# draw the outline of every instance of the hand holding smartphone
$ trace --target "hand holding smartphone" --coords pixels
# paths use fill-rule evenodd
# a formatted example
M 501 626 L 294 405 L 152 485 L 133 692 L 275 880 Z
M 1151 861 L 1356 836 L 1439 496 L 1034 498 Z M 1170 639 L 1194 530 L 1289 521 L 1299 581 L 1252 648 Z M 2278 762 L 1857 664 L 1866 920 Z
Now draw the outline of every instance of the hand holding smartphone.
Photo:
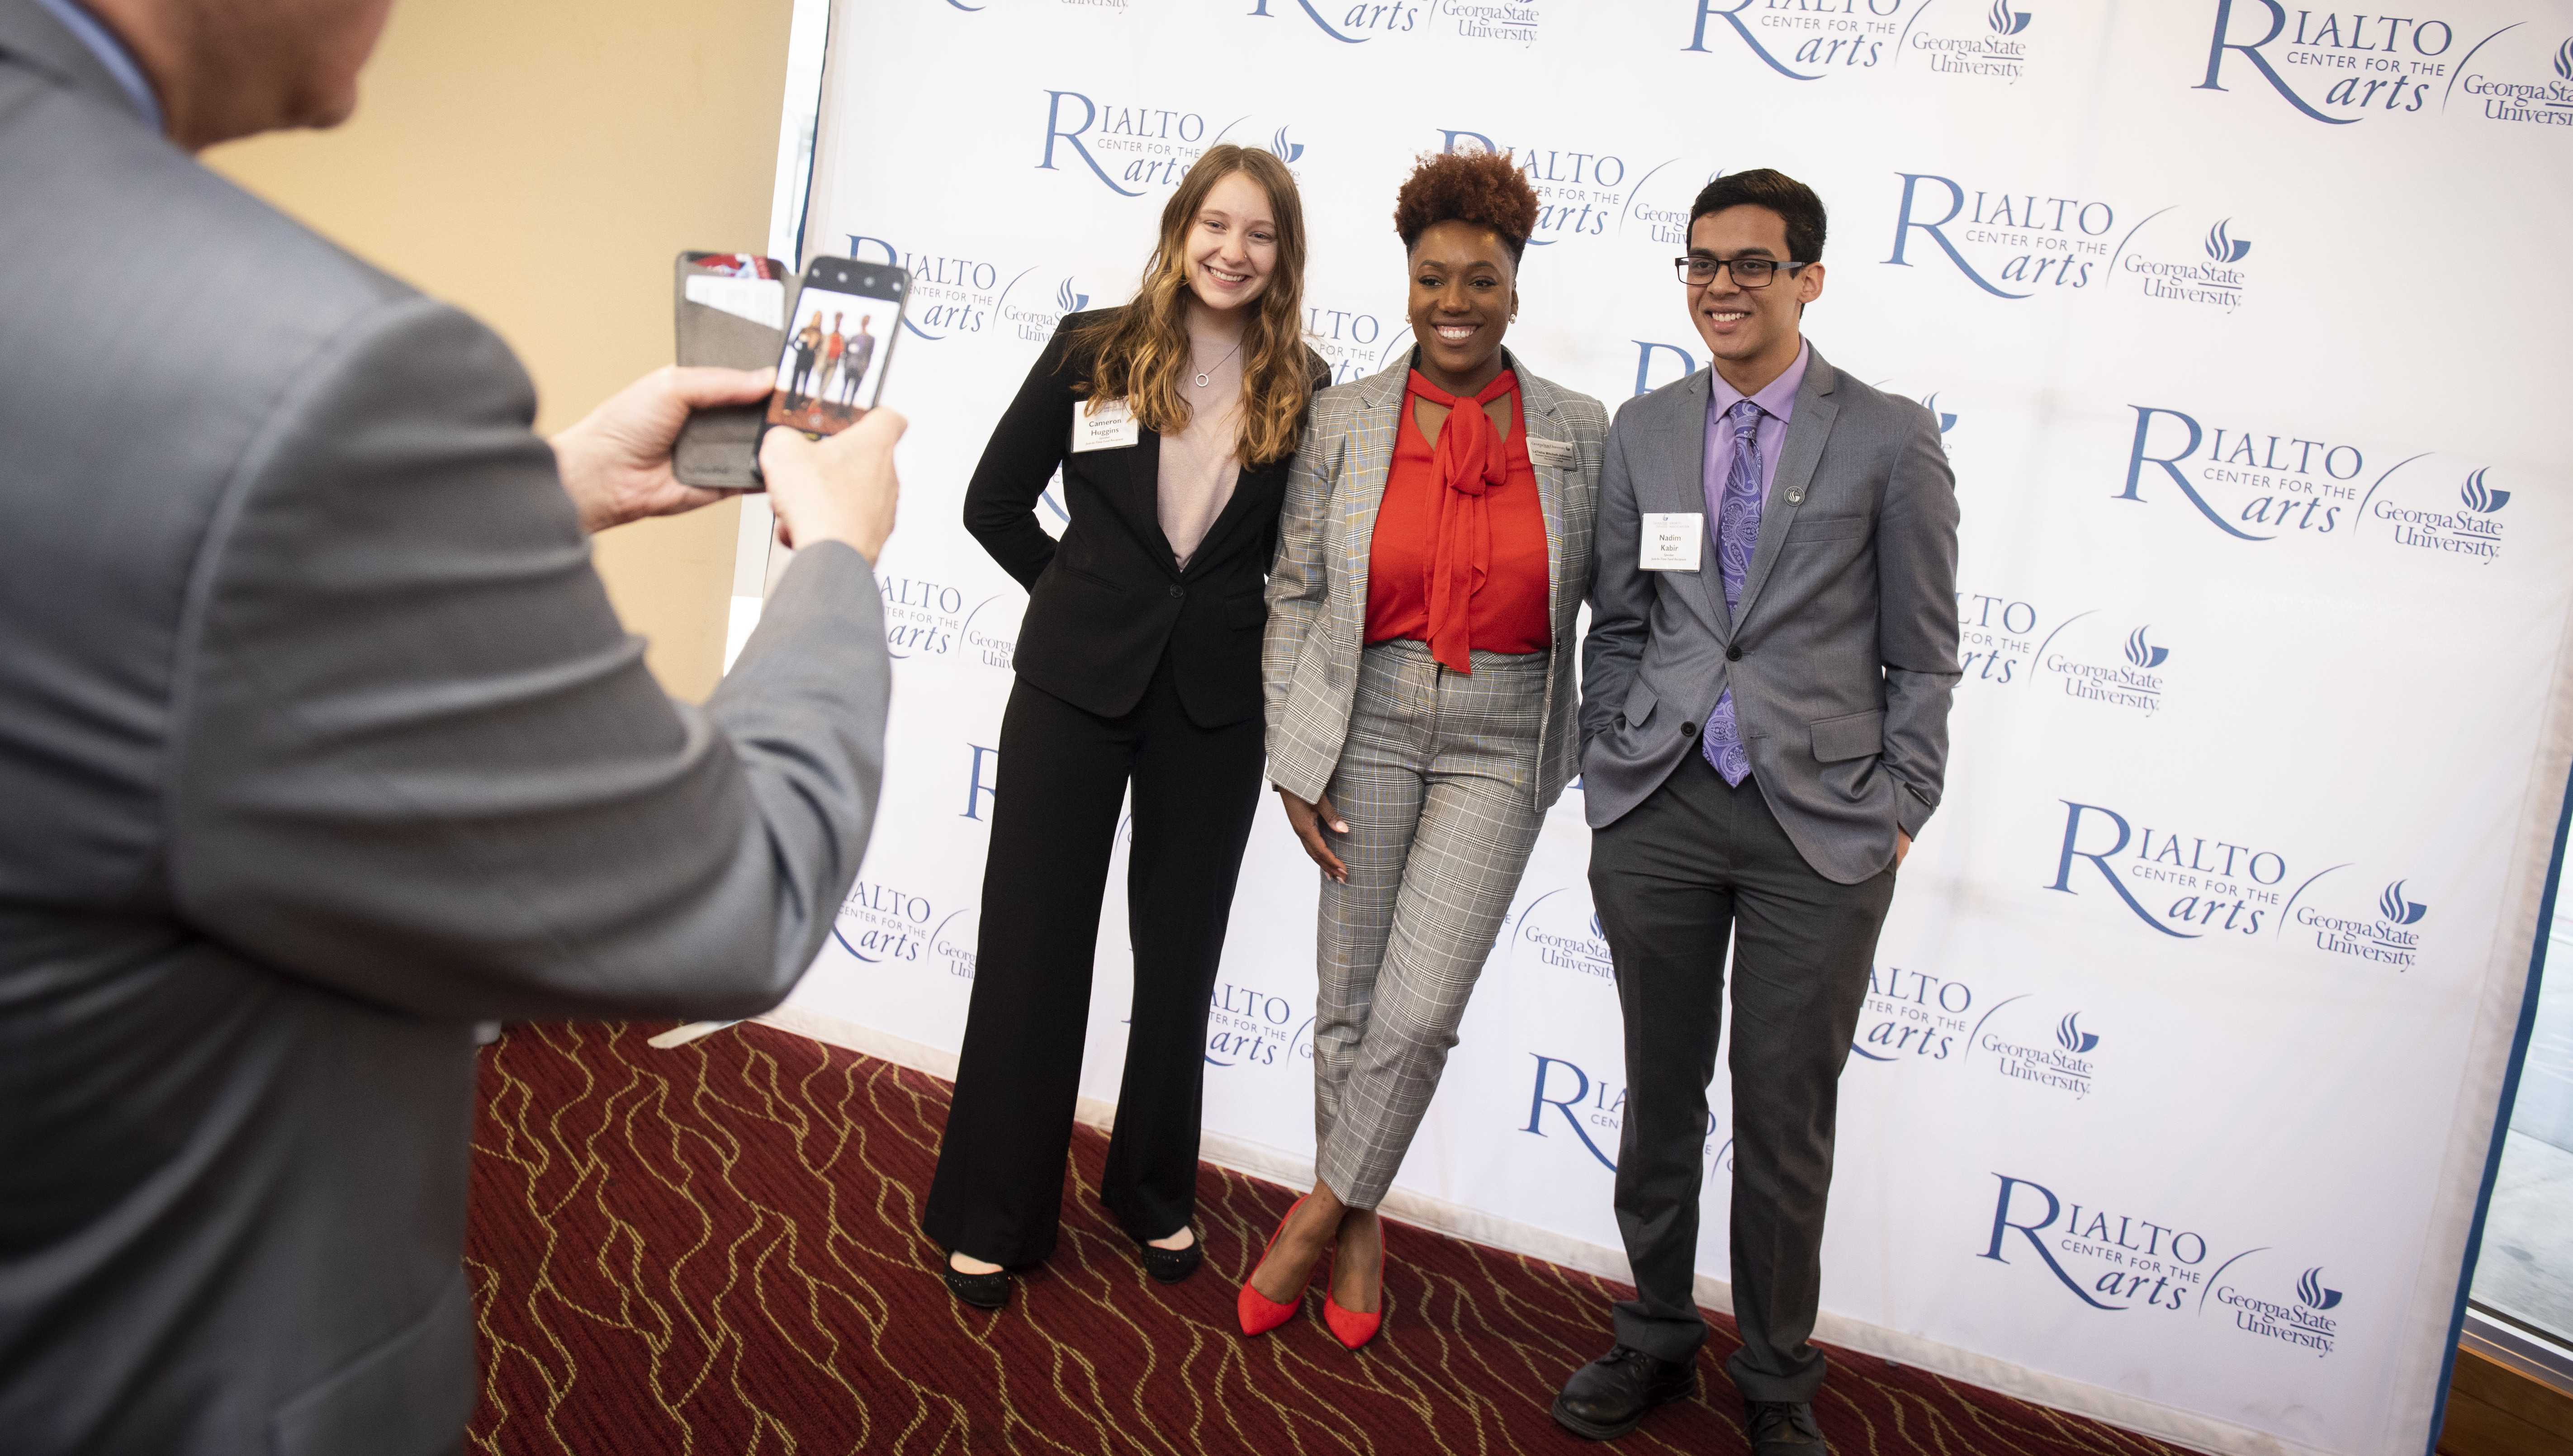
M 774 260 L 745 254 L 681 253 L 676 262 L 678 364 L 775 368 L 775 392 L 763 403 L 699 410 L 684 424 L 674 451 L 673 471 L 685 484 L 752 491 L 763 487 L 757 456 L 761 435 L 772 425 L 787 425 L 814 435 L 837 433 L 862 418 L 878 399 L 907 291 L 907 274 L 899 268 L 835 258 L 814 259 L 799 282 Z

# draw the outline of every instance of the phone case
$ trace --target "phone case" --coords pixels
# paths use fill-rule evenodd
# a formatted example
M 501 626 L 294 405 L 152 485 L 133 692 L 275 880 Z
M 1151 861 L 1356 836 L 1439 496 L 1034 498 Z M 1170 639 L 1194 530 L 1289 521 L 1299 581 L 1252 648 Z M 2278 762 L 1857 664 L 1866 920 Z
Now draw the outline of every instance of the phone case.
M 796 278 L 773 261 L 746 255 L 682 252 L 674 262 L 677 361 L 680 364 L 775 369 L 784 344 L 784 306 L 796 290 Z M 682 426 L 674 448 L 673 473 L 684 483 L 710 488 L 759 489 L 764 484 L 757 467 L 757 446 L 765 428 L 766 400 L 694 411 Z M 775 326 L 704 300 L 722 296 L 725 282 L 774 282 L 778 288 Z M 691 278 L 715 281 L 694 291 L 703 297 L 691 298 Z M 737 275 L 746 266 L 765 276 L 745 281 Z

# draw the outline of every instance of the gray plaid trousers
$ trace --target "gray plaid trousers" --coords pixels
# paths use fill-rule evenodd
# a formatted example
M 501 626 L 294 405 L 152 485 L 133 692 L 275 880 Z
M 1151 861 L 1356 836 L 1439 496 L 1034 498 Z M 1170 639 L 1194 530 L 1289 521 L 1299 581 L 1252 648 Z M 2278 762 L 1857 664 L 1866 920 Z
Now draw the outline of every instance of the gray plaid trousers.
M 1318 1175 L 1346 1205 L 1372 1209 L 1387 1190 L 1430 1102 L 1479 972 L 1489 956 L 1543 821 L 1534 789 L 1544 711 L 1548 654 L 1472 653 L 1470 675 L 1441 668 L 1421 642 L 1404 640 L 1368 646 L 1361 656 L 1346 738 L 1327 792 L 1350 832 L 1331 839 L 1349 874 L 1345 885 L 1322 882 L 1317 941 L 1318 1000 L 1313 1038 Z

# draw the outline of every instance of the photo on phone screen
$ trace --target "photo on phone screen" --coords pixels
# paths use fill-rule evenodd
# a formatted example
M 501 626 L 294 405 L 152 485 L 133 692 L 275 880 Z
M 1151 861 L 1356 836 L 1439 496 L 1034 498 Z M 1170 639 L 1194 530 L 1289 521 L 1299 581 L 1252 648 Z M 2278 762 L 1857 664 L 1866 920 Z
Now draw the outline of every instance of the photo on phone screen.
M 897 268 L 818 258 L 808 268 L 789 321 L 778 366 L 777 389 L 769 404 L 769 421 L 819 434 L 834 433 L 856 422 L 875 403 L 901 317 L 904 273 Z

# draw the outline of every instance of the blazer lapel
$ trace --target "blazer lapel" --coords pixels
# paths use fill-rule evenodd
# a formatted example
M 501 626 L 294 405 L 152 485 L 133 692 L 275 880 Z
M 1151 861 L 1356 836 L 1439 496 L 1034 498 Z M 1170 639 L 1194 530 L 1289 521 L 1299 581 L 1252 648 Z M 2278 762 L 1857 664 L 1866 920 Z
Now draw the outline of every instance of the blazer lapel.
M 1142 428 L 1136 446 L 1107 452 L 1114 460 L 1103 469 L 1103 483 L 1112 486 L 1112 496 L 1138 538 L 1155 549 L 1158 565 L 1176 579 L 1180 574 L 1174 551 L 1159 522 L 1158 479 L 1159 433 Z
M 1782 546 L 1794 517 L 1803 502 L 1839 407 L 1833 397 L 1837 373 L 1817 351 L 1811 353 L 1762 513 L 1759 536 L 1746 575 L 1736 622 L 1748 616 Z
M 1337 605 L 1343 639 L 1352 645 L 1362 642 L 1373 527 L 1384 492 L 1410 364 L 1407 353 L 1400 363 L 1360 382 L 1358 407 L 1352 420 L 1340 510 L 1342 558 L 1337 578 L 1347 589 Z
M 1564 497 L 1560 466 L 1538 465 L 1531 455 L 1532 470 L 1539 492 L 1547 543 L 1550 625 L 1559 633 L 1566 620 L 1566 594 L 1569 587 L 1564 568 Z M 1570 442 L 1559 413 L 1557 396 L 1544 382 L 1528 372 L 1516 358 L 1505 350 L 1510 366 L 1517 372 L 1523 423 L 1528 434 Z
M 1664 443 L 1669 452 L 1662 459 L 1643 461 L 1634 471 L 1638 508 L 1704 513 L 1707 509 L 1703 487 L 1706 447 L 1704 421 L 1711 390 L 1711 374 L 1703 369 L 1685 381 L 1686 387 L 1669 406 L 1679 414 L 1660 429 L 1639 431 L 1636 442 Z M 1725 603 L 1714 555 L 1714 519 L 1706 518 L 1700 571 L 1654 573 L 1670 580 L 1678 596 L 1701 611 L 1719 643 L 1730 641 L 1732 618 Z

